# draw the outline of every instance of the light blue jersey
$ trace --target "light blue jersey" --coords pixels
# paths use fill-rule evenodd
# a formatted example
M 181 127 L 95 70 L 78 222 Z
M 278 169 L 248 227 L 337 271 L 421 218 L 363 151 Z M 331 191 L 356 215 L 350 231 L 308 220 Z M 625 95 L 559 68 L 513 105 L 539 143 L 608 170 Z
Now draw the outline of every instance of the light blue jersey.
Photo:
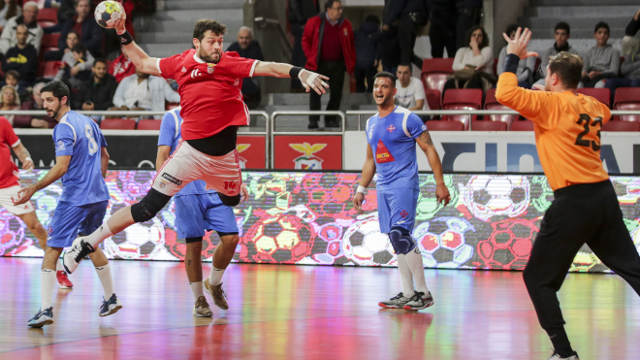
M 70 164 L 66 173 L 62 176 L 63 191 L 59 201 L 69 203 L 74 206 L 81 206 L 105 201 L 109 199 L 109 193 L 101 171 L 101 148 L 107 146 L 106 140 L 97 124 L 90 118 L 74 111 L 69 111 L 62 118 L 53 130 L 53 137 L 56 156 L 71 156 Z

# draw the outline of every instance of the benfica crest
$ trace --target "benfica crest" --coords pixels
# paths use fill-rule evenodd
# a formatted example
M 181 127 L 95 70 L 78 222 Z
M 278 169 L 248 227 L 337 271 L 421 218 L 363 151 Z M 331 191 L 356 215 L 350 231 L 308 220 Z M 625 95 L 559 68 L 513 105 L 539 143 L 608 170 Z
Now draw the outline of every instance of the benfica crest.
M 251 145 L 252 144 L 237 144 L 236 148 L 238 155 L 238 161 L 241 169 L 245 169 L 246 167 L 247 159 L 239 155 L 241 153 L 247 150 Z
M 320 143 L 311 145 L 311 144 L 306 142 L 299 144 L 289 144 L 290 147 L 298 152 L 303 154 L 294 159 L 294 169 L 313 170 L 322 170 L 322 165 L 323 159 L 313 155 L 313 154 L 318 152 L 325 148 L 328 144 Z

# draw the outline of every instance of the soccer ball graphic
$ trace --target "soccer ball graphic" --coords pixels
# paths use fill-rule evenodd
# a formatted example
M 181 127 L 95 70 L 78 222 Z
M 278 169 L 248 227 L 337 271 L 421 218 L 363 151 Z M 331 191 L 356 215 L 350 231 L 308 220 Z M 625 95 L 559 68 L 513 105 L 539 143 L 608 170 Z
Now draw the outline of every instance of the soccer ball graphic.
M 465 234 L 470 231 L 475 231 L 473 225 L 463 218 L 453 217 L 440 217 L 432 220 L 420 223 L 414 230 L 413 235 L 417 242 L 423 256 L 424 265 L 428 267 L 451 268 L 460 268 L 472 258 L 474 250 L 472 246 L 466 243 Z
M 126 16 L 124 10 L 122 6 L 119 2 L 111 0 L 107 0 L 99 3 L 96 7 L 94 12 L 94 16 L 96 21 L 101 27 L 106 28 L 113 28 L 117 20 Z
M 154 217 L 153 219 L 142 223 L 135 223 L 128 227 L 123 231 L 108 238 L 104 242 L 104 250 L 109 257 L 124 259 L 154 259 L 159 255 L 164 247 L 165 237 L 165 233 L 164 226 L 158 218 Z
M 0 207 L 0 256 L 9 256 L 17 254 L 28 247 L 33 243 L 37 244 L 37 241 L 33 241 L 25 236 L 26 226 L 21 220 Z
M 470 178 L 469 182 L 465 186 L 459 185 L 460 193 L 464 204 L 475 217 L 485 221 L 494 216 L 503 215 L 510 217 L 516 217 L 524 213 L 528 206 L 530 198 L 530 191 L 529 182 L 526 176 L 514 176 L 478 175 Z
M 377 214 L 373 214 L 355 223 L 346 230 L 342 239 L 342 249 L 345 256 L 356 264 L 368 266 L 390 265 L 395 258 L 393 250 L 388 235 L 381 233 Z
M 506 219 L 491 224 L 492 232 L 487 240 L 480 241 L 477 245 L 477 252 L 487 268 L 493 269 L 520 270 L 524 269 L 528 260 L 531 250 L 534 238 L 539 230 L 534 221 L 525 219 Z
M 316 230 L 317 236 L 314 246 L 313 252 L 311 257 L 316 263 L 328 265 L 337 264 L 342 264 L 349 260 L 343 255 L 342 246 L 342 241 L 343 233 L 353 222 L 352 220 L 336 219 L 328 217 L 319 218 L 312 224 Z

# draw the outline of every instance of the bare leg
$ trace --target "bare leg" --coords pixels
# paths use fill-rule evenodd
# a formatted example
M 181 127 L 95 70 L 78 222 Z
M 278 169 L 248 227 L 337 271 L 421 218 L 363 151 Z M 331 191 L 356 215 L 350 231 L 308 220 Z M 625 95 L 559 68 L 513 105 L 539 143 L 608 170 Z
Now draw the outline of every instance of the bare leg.
M 198 282 L 202 282 L 202 264 L 201 260 L 202 242 L 200 241 L 193 242 L 186 243 L 187 249 L 185 256 L 185 267 L 188 279 L 190 283 Z
M 39 221 L 36 215 L 35 211 L 34 211 L 24 214 L 17 215 L 25 224 L 31 233 L 35 236 L 38 241 L 39 245 L 41 249 L 45 250 L 47 238 L 48 236 L 47 232 Z
M 217 248 L 214 254 L 213 261 L 213 267 L 219 269 L 226 269 L 233 257 L 236 248 L 239 241 L 239 237 L 236 233 L 232 235 L 226 235 L 221 237 L 221 242 Z

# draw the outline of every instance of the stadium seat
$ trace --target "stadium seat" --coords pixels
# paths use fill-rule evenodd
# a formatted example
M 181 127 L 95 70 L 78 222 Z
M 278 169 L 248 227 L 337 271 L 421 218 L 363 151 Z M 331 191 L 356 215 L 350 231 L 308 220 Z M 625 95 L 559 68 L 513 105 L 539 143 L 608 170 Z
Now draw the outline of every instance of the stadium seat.
M 49 79 L 53 79 L 62 65 L 61 61 L 50 60 L 52 61 L 48 61 L 40 62 L 39 69 L 39 74 L 41 77 Z
M 424 59 L 423 64 L 421 78 L 424 84 L 427 89 L 433 89 L 442 92 L 445 83 L 449 77 L 453 72 L 452 68 L 453 58 L 431 58 L 429 59 Z
M 489 110 L 512 110 L 509 108 L 499 103 L 495 98 L 495 88 L 493 88 L 486 91 L 485 104 L 484 109 Z M 493 114 L 488 116 L 488 120 L 493 121 L 498 121 L 506 123 L 509 128 L 511 123 L 518 120 L 518 115 L 503 115 Z
M 452 120 L 431 120 L 426 123 L 428 131 L 461 131 L 465 129 L 463 122 Z
M 129 130 L 134 130 L 136 126 L 136 120 L 128 118 L 107 118 L 101 121 L 100 129 L 108 129 Z
M 37 23 L 43 28 L 52 26 L 57 24 L 57 16 L 58 8 L 54 7 L 49 8 L 43 8 L 39 9 L 37 17 Z
M 60 37 L 60 33 L 47 33 L 49 34 L 44 34 L 41 41 L 41 49 L 54 47 L 57 48 L 58 46 L 58 41 Z
M 140 130 L 159 130 L 161 126 L 161 120 L 151 119 L 141 119 L 137 124 L 137 129 Z
M 610 106 L 610 89 L 606 88 L 579 88 L 576 92 L 596 98 L 599 101 L 608 106 Z
M 616 110 L 640 110 L 640 87 L 621 87 L 616 89 L 615 93 L 613 109 Z M 640 121 L 640 115 L 619 115 L 615 116 L 613 120 L 630 121 Z
M 479 120 L 481 121 L 472 121 L 471 126 L 471 130 L 476 131 L 506 131 L 508 127 L 507 123 L 500 121 Z
M 437 110 L 441 109 L 441 94 L 439 90 L 431 89 L 427 89 L 425 86 L 425 94 L 427 102 L 429 106 L 429 109 L 433 110 Z
M 636 131 L 640 131 L 640 122 L 636 121 L 609 121 L 602 126 L 602 131 L 630 131 L 628 132 Z
M 534 123 L 529 120 L 518 120 L 511 123 L 510 131 L 533 131 L 534 127 L 533 124 Z
M 478 89 L 448 89 L 445 93 L 443 98 L 442 107 L 443 110 L 469 110 L 480 109 L 482 105 L 482 90 Z M 462 122 L 466 130 L 469 128 L 469 123 L 478 117 L 475 115 L 445 115 L 441 118 L 444 120 L 454 120 Z

